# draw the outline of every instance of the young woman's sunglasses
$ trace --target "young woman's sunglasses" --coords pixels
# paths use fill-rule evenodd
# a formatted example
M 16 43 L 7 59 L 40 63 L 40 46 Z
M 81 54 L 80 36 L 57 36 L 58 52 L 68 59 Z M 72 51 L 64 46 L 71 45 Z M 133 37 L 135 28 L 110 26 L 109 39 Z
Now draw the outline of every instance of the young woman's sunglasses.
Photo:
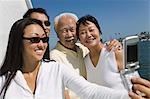
M 51 23 L 48 21 L 44 21 L 44 25 L 46 26 L 50 26 Z
M 41 39 L 43 43 L 47 43 L 49 41 L 49 37 L 44 37 L 42 38 L 38 37 L 26 38 L 28 37 L 23 37 L 23 39 L 28 40 L 30 40 L 31 43 L 39 43 Z

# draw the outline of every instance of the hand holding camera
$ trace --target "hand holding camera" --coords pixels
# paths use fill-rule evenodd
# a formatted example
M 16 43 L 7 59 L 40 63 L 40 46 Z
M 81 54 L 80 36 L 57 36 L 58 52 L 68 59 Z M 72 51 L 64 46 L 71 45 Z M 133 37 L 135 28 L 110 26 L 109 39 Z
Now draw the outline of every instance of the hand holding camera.
M 128 91 L 128 92 L 133 91 L 132 88 L 133 84 L 132 86 L 131 78 L 134 77 L 140 77 L 138 72 L 137 69 L 139 68 L 138 64 L 137 66 L 130 68 L 122 70 L 121 70 L 120 74 L 121 72 L 121 76 L 124 86 Z
M 150 99 L 150 81 L 137 77 L 133 77 L 131 80 L 133 84 L 133 91 L 136 93 L 130 92 L 129 91 L 129 96 L 133 99 Z M 136 94 L 137 91 L 141 93 L 144 93 L 139 95 L 137 92 Z

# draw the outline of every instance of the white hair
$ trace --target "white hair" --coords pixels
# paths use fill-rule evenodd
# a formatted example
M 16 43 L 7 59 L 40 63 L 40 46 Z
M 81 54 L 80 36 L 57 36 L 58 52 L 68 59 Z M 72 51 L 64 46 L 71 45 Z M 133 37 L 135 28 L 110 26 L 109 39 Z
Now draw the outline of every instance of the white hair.
M 54 29 L 57 34 L 57 26 L 60 18 L 66 16 L 68 16 L 72 18 L 77 22 L 78 20 L 77 14 L 76 16 L 74 13 L 73 13 L 66 12 L 62 13 L 58 15 L 54 18 Z

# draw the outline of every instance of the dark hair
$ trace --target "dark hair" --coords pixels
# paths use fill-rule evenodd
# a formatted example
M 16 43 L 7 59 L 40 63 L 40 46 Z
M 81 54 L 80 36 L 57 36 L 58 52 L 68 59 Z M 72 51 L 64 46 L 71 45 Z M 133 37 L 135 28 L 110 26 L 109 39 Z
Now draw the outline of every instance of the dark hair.
M 78 20 L 76 26 L 77 24 L 76 31 L 77 36 L 79 39 L 79 28 L 81 24 L 85 25 L 89 24 L 86 22 L 89 21 L 95 24 L 95 25 L 98 29 L 100 33 L 101 34 L 102 34 L 99 24 L 96 18 L 90 15 L 86 15 L 82 17 Z M 101 40 L 102 42 L 102 39 Z
M 1 91 L 0 92 L 0 96 L 4 90 L 4 94 L 3 99 L 5 96 L 5 95 L 7 88 L 8 88 L 11 81 L 14 77 L 16 74 L 17 70 L 21 70 L 23 65 L 23 57 L 22 52 L 23 44 L 23 40 L 22 38 L 24 33 L 24 29 L 29 25 L 33 24 L 37 24 L 41 26 L 43 29 L 45 33 L 46 35 L 46 33 L 43 26 L 41 21 L 35 19 L 26 18 L 22 19 L 21 19 L 15 22 L 12 27 L 10 31 L 8 43 L 5 57 L 4 61 L 0 70 L 0 76 L 4 76 L 3 75 L 7 78 L 6 79 L 5 83 Z M 49 56 L 49 52 L 45 52 L 44 54 L 48 54 Z M 43 60 L 45 59 L 43 56 Z
M 31 14 L 35 12 L 37 13 L 41 13 L 46 15 L 49 21 L 49 17 L 45 9 L 41 8 L 30 8 L 32 9 L 28 9 L 28 10 L 23 16 L 23 18 L 31 18 Z M 45 62 L 47 58 L 48 62 L 50 59 L 50 55 L 48 54 L 47 54 L 42 57 L 45 57 Z M 48 45 L 48 46 L 46 50 L 47 53 L 50 51 L 49 44 Z
M 30 8 L 32 9 L 28 9 L 28 10 L 23 16 L 23 18 L 28 18 L 32 16 L 30 15 L 34 12 L 41 13 L 46 15 L 49 21 L 49 17 L 45 9 L 41 8 Z

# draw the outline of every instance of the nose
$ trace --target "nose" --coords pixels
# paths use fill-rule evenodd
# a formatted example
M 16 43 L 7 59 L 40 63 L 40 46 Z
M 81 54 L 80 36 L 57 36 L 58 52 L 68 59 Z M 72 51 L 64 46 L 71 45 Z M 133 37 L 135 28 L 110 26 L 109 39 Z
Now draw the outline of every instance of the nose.
M 91 35 L 91 34 L 88 30 L 86 34 L 89 38 Z
M 67 36 L 70 37 L 73 35 L 73 31 L 72 33 L 69 29 L 67 32 Z
M 43 49 L 47 46 L 44 45 L 48 43 L 43 43 L 43 41 L 41 39 L 39 43 L 37 43 L 37 47 Z

